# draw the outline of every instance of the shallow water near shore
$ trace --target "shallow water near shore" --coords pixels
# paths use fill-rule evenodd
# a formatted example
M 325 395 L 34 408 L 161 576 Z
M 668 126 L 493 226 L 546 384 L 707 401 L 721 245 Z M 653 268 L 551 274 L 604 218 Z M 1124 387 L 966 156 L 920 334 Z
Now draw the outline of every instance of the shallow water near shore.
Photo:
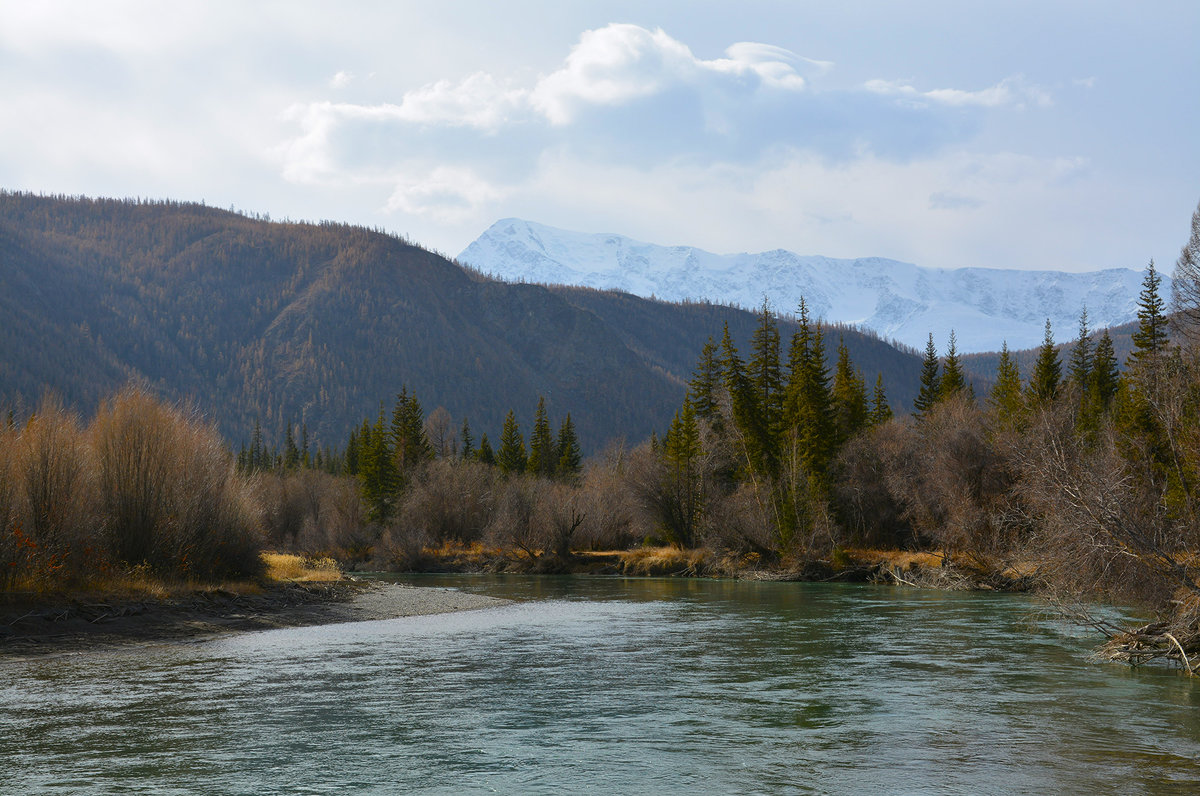
M 450 614 L 266 631 L 214 639 L 0 663 L 0 793 L 212 793 L 247 794 L 535 792 L 896 793 L 1190 792 L 1200 787 L 1200 684 L 1168 669 L 1132 669 L 1087 662 L 1094 639 L 1039 615 L 1040 605 L 1023 595 L 947 592 L 859 585 L 565 577 L 416 576 L 392 578 L 413 585 L 445 586 L 516 600 L 501 607 Z

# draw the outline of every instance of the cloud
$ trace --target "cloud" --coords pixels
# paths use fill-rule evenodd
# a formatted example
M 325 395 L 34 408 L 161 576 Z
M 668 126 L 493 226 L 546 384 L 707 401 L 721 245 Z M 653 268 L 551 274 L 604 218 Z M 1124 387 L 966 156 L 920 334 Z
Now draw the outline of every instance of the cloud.
M 401 211 L 446 224 L 460 223 L 470 218 L 482 207 L 503 198 L 505 192 L 488 183 L 478 175 L 467 169 L 441 167 L 418 177 L 401 180 L 387 201 L 386 206 L 387 211 Z
M 937 191 L 929 195 L 929 208 L 936 210 L 976 209 L 983 206 L 984 202 L 978 198 L 955 193 L 951 191 Z
M 1005 79 L 990 87 L 974 91 L 957 89 L 936 89 L 922 92 L 912 86 L 898 81 L 872 80 L 865 82 L 864 87 L 867 91 L 881 95 L 898 97 L 909 102 L 936 104 L 954 107 L 965 107 L 972 106 L 990 108 L 1008 106 L 1023 107 L 1028 103 L 1045 108 L 1052 104 L 1052 98 L 1047 91 L 1037 86 L 1027 84 L 1022 77 L 1016 76 Z
M 338 89 L 343 88 L 351 84 L 355 77 L 352 72 L 344 71 L 338 71 L 331 79 L 329 84 L 331 88 Z

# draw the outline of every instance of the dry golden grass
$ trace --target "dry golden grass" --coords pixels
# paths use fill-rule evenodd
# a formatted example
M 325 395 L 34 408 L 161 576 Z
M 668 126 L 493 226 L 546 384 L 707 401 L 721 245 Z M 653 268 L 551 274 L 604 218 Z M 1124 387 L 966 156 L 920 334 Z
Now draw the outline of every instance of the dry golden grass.
M 339 565 L 331 558 L 308 558 L 297 555 L 271 552 L 263 552 L 262 557 L 266 567 L 266 576 L 269 580 L 297 582 L 330 582 L 343 580 L 343 574 Z
M 844 551 L 851 561 L 857 564 L 871 566 L 882 563 L 900 570 L 934 568 L 941 567 L 943 558 L 940 553 L 933 552 L 871 549 L 848 549 Z
M 684 549 L 668 546 L 662 547 L 645 547 L 619 552 L 625 574 L 642 575 L 659 575 L 696 574 L 705 568 L 711 553 L 705 549 Z

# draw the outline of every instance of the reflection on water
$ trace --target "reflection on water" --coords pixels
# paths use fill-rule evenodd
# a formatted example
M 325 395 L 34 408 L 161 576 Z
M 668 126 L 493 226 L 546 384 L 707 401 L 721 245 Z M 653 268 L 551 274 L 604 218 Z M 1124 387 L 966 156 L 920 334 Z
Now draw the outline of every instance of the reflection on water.
M 1200 786 L 1200 687 L 1175 672 L 1087 664 L 1089 641 L 1035 616 L 1036 603 L 1011 595 L 949 593 L 866 586 L 639 579 L 429 576 L 404 579 L 418 584 L 451 586 L 515 599 L 506 607 L 458 614 L 252 633 L 219 640 L 0 664 L 0 792 L 69 793 L 258 793 L 269 794 L 577 791 L 628 792 L 853 793 L 1176 792 Z

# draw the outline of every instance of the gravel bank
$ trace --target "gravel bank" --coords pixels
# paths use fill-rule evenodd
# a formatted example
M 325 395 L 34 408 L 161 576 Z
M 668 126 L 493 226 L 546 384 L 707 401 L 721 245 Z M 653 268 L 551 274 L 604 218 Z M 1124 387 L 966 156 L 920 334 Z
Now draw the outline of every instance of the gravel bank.
M 505 600 L 445 589 L 361 581 L 332 583 L 284 583 L 260 594 L 242 595 L 213 590 L 164 601 L 113 602 L 76 600 L 48 605 L 0 605 L 0 658 L 81 652 L 115 644 L 131 644 L 196 639 L 224 633 L 404 617 L 486 608 L 506 604 Z

